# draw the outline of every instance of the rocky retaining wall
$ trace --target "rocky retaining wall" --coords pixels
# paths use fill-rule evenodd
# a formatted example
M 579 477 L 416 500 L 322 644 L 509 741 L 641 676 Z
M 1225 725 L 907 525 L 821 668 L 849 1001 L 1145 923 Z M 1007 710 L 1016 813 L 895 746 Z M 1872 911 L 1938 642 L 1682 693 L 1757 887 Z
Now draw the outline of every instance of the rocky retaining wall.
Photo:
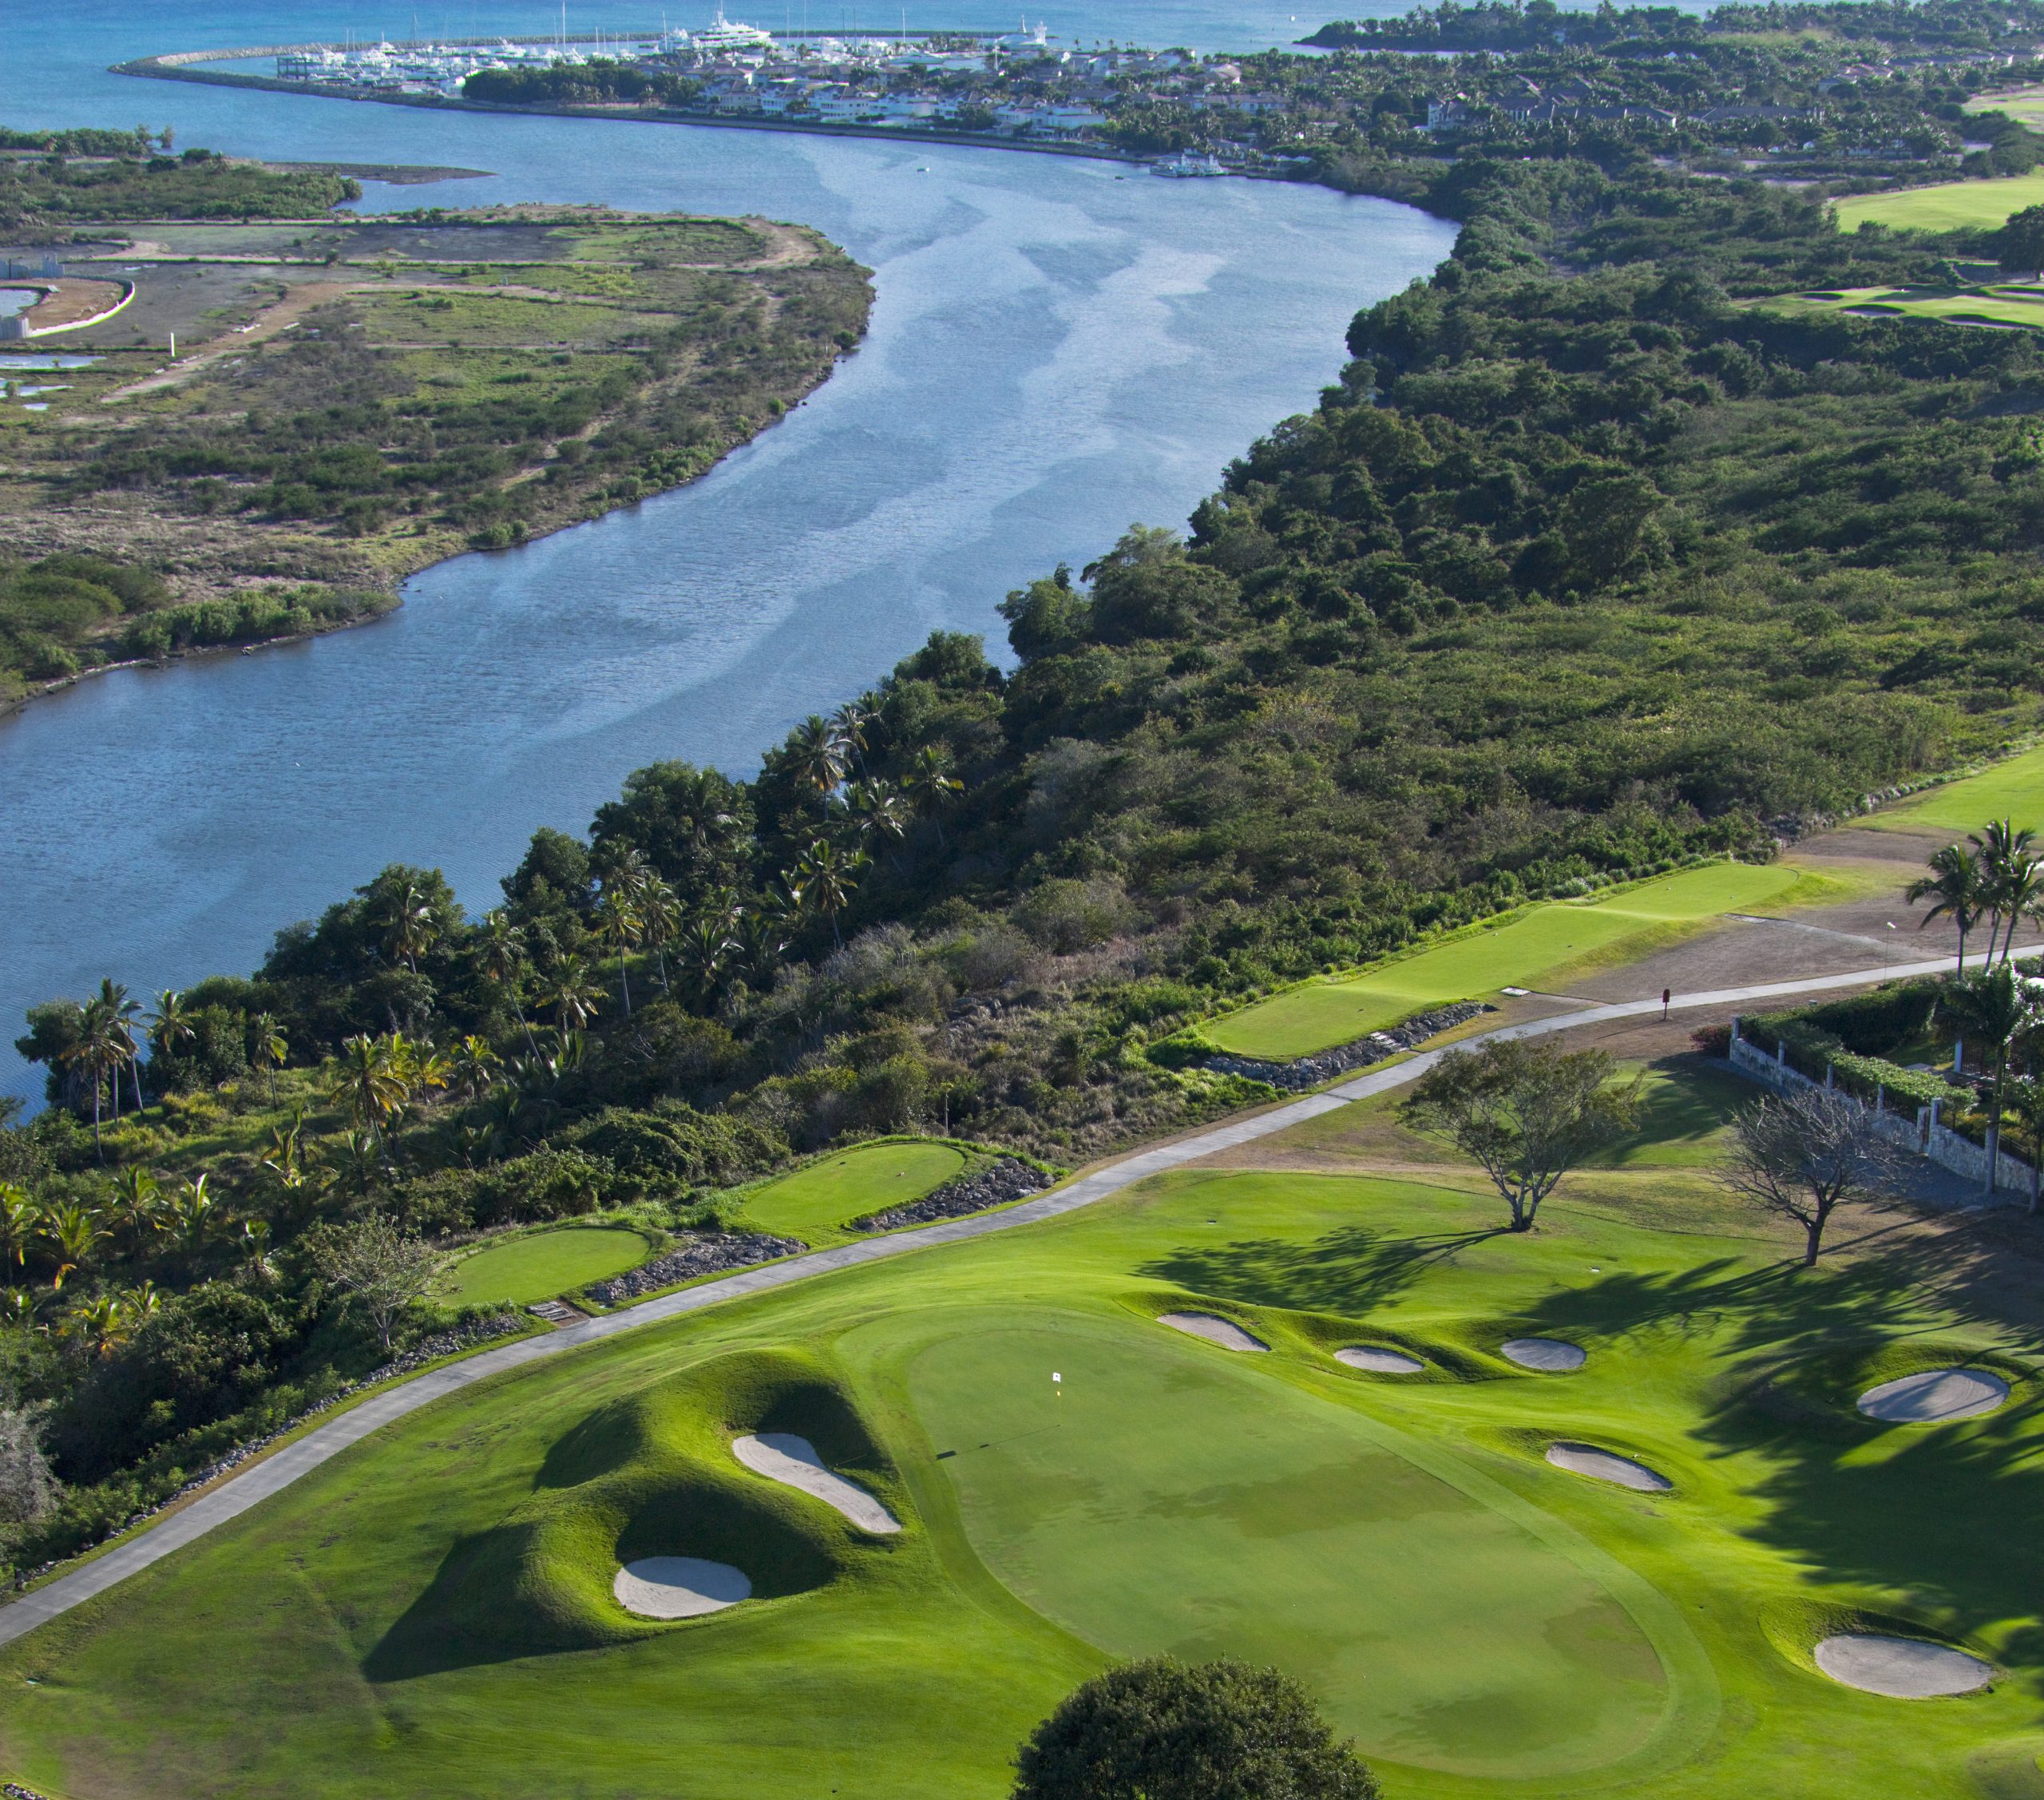
M 594 1283 L 583 1291 L 604 1305 L 613 1305 L 699 1277 L 769 1261 L 804 1251 L 808 1246 L 798 1240 L 760 1233 L 705 1233 L 693 1237 L 678 1249 L 660 1255 L 619 1276 Z
M 860 1231 L 882 1231 L 964 1215 L 1024 1197 L 1050 1186 L 1053 1178 L 1014 1158 L 1003 1158 L 980 1173 L 942 1185 L 920 1199 L 852 1222 L 851 1229 Z

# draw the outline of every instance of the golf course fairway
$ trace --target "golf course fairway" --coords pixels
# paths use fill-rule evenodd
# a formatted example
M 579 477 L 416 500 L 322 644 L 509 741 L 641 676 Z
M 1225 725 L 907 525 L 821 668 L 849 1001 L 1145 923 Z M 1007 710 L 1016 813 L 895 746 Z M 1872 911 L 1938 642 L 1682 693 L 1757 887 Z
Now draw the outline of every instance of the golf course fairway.
M 847 1228 L 851 1221 L 915 1200 L 959 1175 L 966 1164 L 964 1154 L 950 1146 L 935 1142 L 885 1141 L 836 1152 L 754 1190 L 745 1199 L 745 1217 L 758 1229 L 820 1247 L 854 1235 Z
M 444 1277 L 440 1295 L 452 1303 L 522 1305 L 561 1294 L 632 1267 L 647 1257 L 650 1246 L 643 1235 L 627 1228 L 606 1226 L 572 1226 L 521 1235 L 492 1245 L 455 1263 Z
M 1913 830 L 1932 828 L 1951 832 L 1955 840 L 1981 830 L 1987 822 L 2007 819 L 2018 829 L 2034 830 L 2044 826 L 2044 746 L 2028 750 L 1972 775 L 1927 790 L 1883 811 L 1873 823 L 1891 829 Z
M 1250 1169 L 1182 1170 L 1059 1219 L 843 1270 L 642 1329 L 485 1382 L 394 1422 L 232 1522 L 0 1651 L 0 1772 L 57 1799 L 619 1800 L 656 1793 L 695 1800 L 1000 1800 L 1016 1743 L 1075 1684 L 1119 1655 L 1238 1654 L 1297 1675 L 1377 1769 L 1389 1799 L 1739 1800 L 1767 1792 L 1845 1800 L 1971 1800 L 2038 1794 L 2044 1457 L 2029 1288 L 1983 1282 L 1884 1215 L 1844 1228 L 1818 1269 L 1697 1169 L 1715 1076 L 1692 1104 L 1657 1107 L 1681 1155 L 1583 1172 L 1520 1236 L 1459 1165 L 1415 1179 Z M 1919 1703 L 1851 1690 L 1819 1671 L 1813 1647 L 1852 1631 L 1932 1639 L 1983 1659 L 1994 1675 L 1979 1693 Z M 708 1616 L 667 1622 L 633 1616 L 612 1596 L 620 1566 L 664 1557 L 719 1564 L 743 1574 L 750 1596 Z M 1876 1384 L 1944 1366 L 1991 1370 L 2010 1386 L 2007 1405 L 1948 1425 L 1885 1425 L 1854 1404 Z M 736 1437 L 797 1433 L 902 1524 L 881 1536 L 733 1457 Z M 1638 1493 L 1548 1463 L 1557 1442 L 1634 1459 L 1667 1477 L 1670 1492 Z M 1499 1346 L 1520 1336 L 1558 1337 L 1589 1353 L 1574 1374 L 1516 1370 Z M 1321 1145 L 1345 1128 L 1399 1156 L 1389 1107 L 1372 1100 L 1312 1120 Z M 1237 1320 L 1270 1350 L 1248 1357 L 1160 1325 L 1169 1310 Z M 1395 1378 L 1347 1368 L 1332 1353 L 1358 1342 L 1408 1350 L 1424 1370 Z
M 1721 862 L 1637 884 L 1595 902 L 1558 902 L 1531 906 L 1501 922 L 1459 933 L 1436 946 L 1379 966 L 1353 978 L 1313 983 L 1286 991 L 1201 1027 L 1205 1037 L 1223 1050 L 1243 1056 L 1289 1060 L 1344 1044 L 1423 1010 L 1456 1001 L 1492 996 L 1506 985 L 1534 985 L 1569 968 L 1602 956 L 1639 954 L 1657 935 L 1780 898 L 1800 878 L 1792 867 Z

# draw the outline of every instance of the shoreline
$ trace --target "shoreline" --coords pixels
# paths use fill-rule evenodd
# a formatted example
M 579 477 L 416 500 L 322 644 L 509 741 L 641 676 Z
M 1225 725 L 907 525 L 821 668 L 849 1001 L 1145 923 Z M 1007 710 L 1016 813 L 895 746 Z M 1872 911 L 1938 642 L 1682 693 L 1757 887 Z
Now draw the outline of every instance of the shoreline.
M 253 89 L 311 97 L 505 117 L 553 117 L 784 133 L 809 136 L 851 137 L 913 145 L 931 144 L 1080 158 L 1151 169 L 1159 159 L 1108 145 L 1036 142 L 982 133 L 847 123 L 798 122 L 656 108 L 624 109 L 566 105 L 502 105 L 436 95 L 349 92 L 303 81 L 185 66 L 172 57 L 198 57 L 216 61 L 272 54 L 273 48 L 200 53 L 171 53 L 109 65 L 109 72 L 132 77 Z M 1202 177 L 1320 184 L 1310 173 L 1227 169 L 1220 176 Z

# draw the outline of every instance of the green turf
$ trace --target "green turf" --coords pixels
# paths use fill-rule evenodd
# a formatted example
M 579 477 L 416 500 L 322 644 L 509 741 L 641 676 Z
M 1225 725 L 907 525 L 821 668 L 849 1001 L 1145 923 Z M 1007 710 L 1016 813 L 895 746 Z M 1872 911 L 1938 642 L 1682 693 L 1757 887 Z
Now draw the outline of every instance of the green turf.
M 1979 774 L 1934 787 L 1884 811 L 1872 823 L 1891 828 L 1912 830 L 1933 828 L 1959 835 L 1979 831 L 1991 821 L 2007 818 L 2018 828 L 2044 828 L 2044 746 L 1994 764 Z
M 1246 1056 L 1289 1059 L 1345 1043 L 1426 1008 L 1460 999 L 1491 997 L 1506 985 L 1535 986 L 1586 960 L 1615 958 L 1662 941 L 1670 928 L 1693 925 L 1727 911 L 1751 908 L 1781 898 L 1800 878 L 1792 867 L 1721 863 L 1677 873 L 1589 904 L 1555 902 L 1530 908 L 1505 923 L 1460 935 L 1437 947 L 1386 965 L 1350 980 L 1311 984 L 1278 995 L 1203 1027 L 1206 1035 L 1223 1049 Z
M 853 1235 L 846 1228 L 851 1221 L 914 1200 L 958 1176 L 966 1162 L 961 1152 L 943 1144 L 904 1141 L 867 1145 L 826 1157 L 755 1190 L 745 1199 L 745 1219 L 761 1230 L 795 1238 L 815 1247 L 846 1240 Z
M 1842 1220 L 1837 1253 L 1812 1274 L 1709 1180 L 1635 1154 L 1550 1203 L 1533 1235 L 1503 1234 L 1493 1199 L 1383 1176 L 1186 1171 L 1057 1221 L 851 1270 L 624 1336 L 501 1379 L 397 1423 L 167 1561 L 0 1653 L 0 1757 L 8 1776 L 57 1796 L 626 1800 L 628 1795 L 999 1800 L 1014 1743 L 1072 1684 L 1113 1655 L 1166 1650 L 1265 1657 L 1300 1675 L 1380 1768 L 1391 1799 L 1737 1800 L 1769 1793 L 1840 1800 L 1982 1800 L 2034 1794 L 2044 1668 L 2044 1411 L 2026 1358 L 2040 1328 L 2031 1283 L 2001 1278 L 1963 1237 Z M 1979 1696 L 1912 1704 L 1849 1692 L 1813 1671 L 1814 1638 L 1854 1617 L 1949 1635 L 1996 1659 L 2006 1673 Z M 633 1620 L 607 1598 L 618 1556 L 707 1554 L 747 1567 L 760 1597 L 716 1618 L 665 1627 Z M 868 1539 L 818 1502 L 746 1474 L 727 1454 L 734 1432 L 799 1429 L 904 1520 L 898 1538 Z M 1991 1417 L 1936 1429 L 1876 1426 L 1851 1402 L 1872 1381 L 1953 1360 L 1987 1361 L 2016 1378 L 2013 1403 Z M 1664 1065 L 1635 1149 L 1693 1159 L 1726 1095 L 1680 1063 Z M 1676 1482 L 1671 1495 L 1642 1497 L 1552 1469 L 1539 1453 L 1556 1436 L 1585 1439 L 1646 1460 Z M 1190 1303 L 1241 1318 L 1274 1347 L 1250 1358 L 1169 1333 L 1151 1315 Z M 1530 1331 L 1573 1338 L 1591 1353 L 1575 1376 L 1517 1374 L 1495 1353 L 1503 1338 Z M 1348 1372 L 1328 1353 L 1357 1341 L 1407 1345 L 1428 1370 L 1403 1382 Z
M 645 1258 L 650 1246 L 638 1231 L 619 1227 L 572 1226 L 521 1235 L 466 1256 L 452 1266 L 438 1292 L 446 1301 L 462 1305 L 493 1303 L 519 1305 L 557 1296 L 634 1267 Z
M 1841 197 L 1834 204 L 1840 229 L 1850 232 L 1868 220 L 1896 228 L 1933 232 L 1998 228 L 2015 211 L 2044 202 L 2044 173 L 2018 176 L 1958 181 L 1896 191 Z
M 2044 291 L 2032 283 L 1994 282 L 1960 288 L 1899 288 L 1890 287 L 1836 289 L 1776 296 L 1753 303 L 1770 311 L 1808 315 L 1843 312 L 1893 317 L 1911 317 L 1963 324 L 2010 326 L 2044 330 Z

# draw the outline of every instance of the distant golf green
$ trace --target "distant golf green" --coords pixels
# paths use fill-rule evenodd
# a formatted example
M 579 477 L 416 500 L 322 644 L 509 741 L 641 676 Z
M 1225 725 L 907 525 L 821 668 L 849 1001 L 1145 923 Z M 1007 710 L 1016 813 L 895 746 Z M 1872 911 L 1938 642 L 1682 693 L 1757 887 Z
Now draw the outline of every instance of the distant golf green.
M 619 1227 L 571 1226 L 518 1236 L 464 1258 L 452 1267 L 442 1293 L 453 1303 L 521 1305 L 559 1295 L 632 1267 L 645 1258 L 650 1246 L 638 1231 Z
M 855 1267 L 619 1336 L 472 1389 L 386 1428 L 213 1533 L 0 1651 L 0 1735 L 8 1778 L 48 1794 L 141 1800 L 624 1800 L 654 1793 L 792 1800 L 1000 1800 L 1017 1740 L 1079 1680 L 1124 1655 L 1242 1655 L 1295 1674 L 1402 1800 L 1800 1798 L 1820 1754 L 1823 1800 L 1976 1800 L 2034 1792 L 2044 1646 L 2028 1596 L 2044 1592 L 2044 1421 L 2027 1370 L 2044 1318 L 2033 1283 L 1963 1283 L 1891 1215 L 1852 1223 L 1816 1271 L 1795 1267 L 1792 1241 L 1707 1177 L 1653 1158 L 1699 1156 L 1725 1096 L 1718 1078 L 1689 1061 L 1662 1065 L 1631 1155 L 1550 1201 L 1534 1234 L 1508 1235 L 1490 1195 L 1369 1175 L 1186 1170 L 1043 1225 Z M 1819 1636 L 1860 1625 L 1957 1641 L 1998 1666 L 1991 1688 L 1935 1703 L 1888 1700 L 1826 1680 L 1809 1655 Z M 725 1613 L 667 1625 L 631 1616 L 611 1596 L 620 1562 L 667 1555 L 727 1562 L 749 1576 L 754 1595 Z M 2017 1385 L 2010 1406 L 1936 1427 L 1878 1425 L 1852 1404 L 1874 1382 L 1949 1363 L 1987 1364 Z M 737 1462 L 732 1437 L 790 1430 L 890 1507 L 905 1529 L 881 1538 Z M 1558 1439 L 1634 1457 L 1674 1483 L 1666 1494 L 1627 1493 L 1543 1460 Z M 1151 1315 L 1169 1306 L 1225 1311 L 1272 1346 L 1253 1357 L 1175 1334 Z M 1589 1352 L 1575 1375 L 1514 1373 L 1496 1352 L 1515 1334 L 1557 1336 Z M 1343 1369 L 1334 1346 L 1409 1346 L 1430 1373 L 1404 1382 Z
M 1631 938 L 1651 942 L 1669 926 L 1695 923 L 1726 912 L 1757 906 L 1787 891 L 1800 878 L 1792 868 L 1726 862 L 1682 871 L 1592 903 L 1556 902 L 1531 907 L 1507 923 L 1463 934 L 1434 948 L 1345 980 L 1311 984 L 1272 997 L 1202 1028 L 1212 1042 L 1238 1055 L 1284 1059 L 1297 1057 L 1346 1042 L 1427 1008 L 1460 999 L 1490 997 L 1506 985 L 1533 986 L 1561 969 L 1591 957 L 1613 958 Z
M 794 1237 L 814 1247 L 842 1240 L 852 1235 L 846 1229 L 850 1221 L 917 1199 L 959 1175 L 966 1160 L 957 1149 L 937 1143 L 900 1142 L 866 1145 L 826 1157 L 755 1191 L 744 1203 L 747 1218 L 763 1231 Z
M 2018 828 L 2044 828 L 2044 746 L 1994 764 L 1979 774 L 1934 787 L 1882 812 L 1872 823 L 1894 829 L 1934 828 L 1958 835 L 1979 831 L 1989 822 L 2007 818 Z
M 1933 232 L 1998 228 L 2014 212 L 2044 202 L 2044 173 L 2002 178 L 1963 180 L 1900 190 L 1841 197 L 1834 204 L 1840 230 L 1851 232 L 1868 220 L 1895 228 Z

